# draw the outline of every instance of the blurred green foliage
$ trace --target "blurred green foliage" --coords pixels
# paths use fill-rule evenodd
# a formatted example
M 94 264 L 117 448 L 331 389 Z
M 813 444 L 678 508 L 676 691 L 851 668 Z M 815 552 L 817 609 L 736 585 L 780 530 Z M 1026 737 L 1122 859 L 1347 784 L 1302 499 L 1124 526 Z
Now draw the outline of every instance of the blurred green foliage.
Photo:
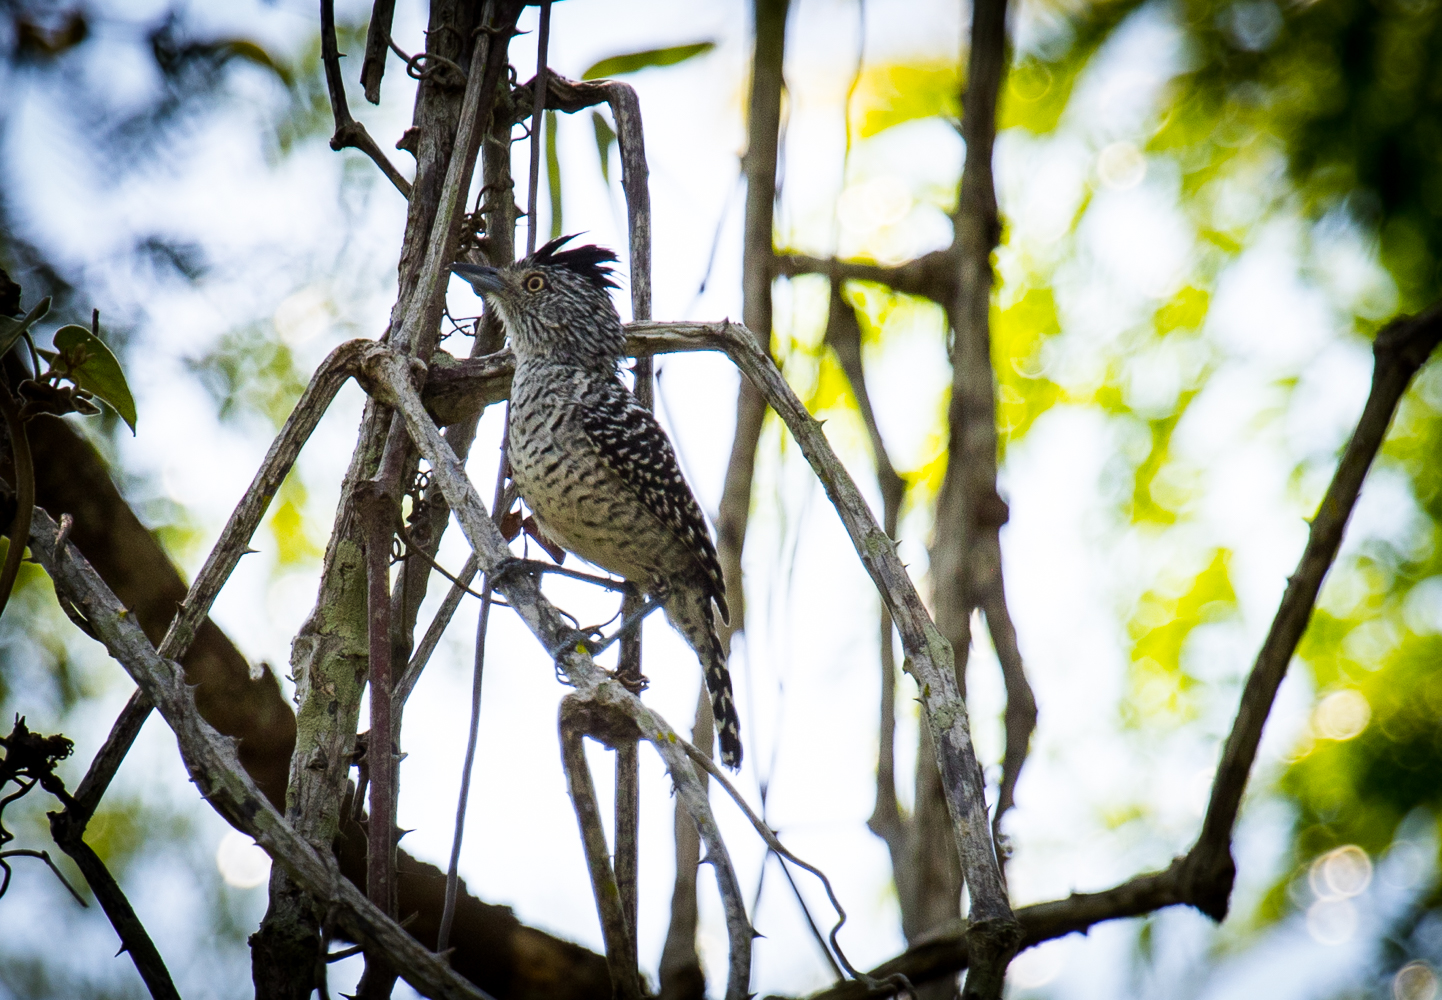
M 991 327 L 1002 457 L 1052 408 L 1064 404 L 1098 409 L 1117 429 L 1121 447 L 1114 463 L 1116 531 L 1172 555 L 1166 574 L 1123 606 L 1132 669 L 1121 715 L 1127 725 L 1168 728 L 1204 717 L 1213 703 L 1234 711 L 1235 687 L 1207 683 L 1189 670 L 1188 640 L 1199 627 L 1241 620 L 1226 547 L 1208 546 L 1195 509 L 1205 483 L 1176 447 L 1177 429 L 1235 350 L 1218 341 L 1208 321 L 1219 278 L 1277 219 L 1300 222 L 1299 270 L 1329 293 L 1342 318 L 1335 339 L 1371 334 L 1392 315 L 1424 309 L 1442 293 L 1442 4 L 1435 0 L 1326 0 L 1288 5 L 1265 0 L 1184 0 L 1146 5 L 1131 1 L 1046 9 L 1040 41 L 1017 54 L 1004 83 L 998 127 L 1045 140 L 1066 130 L 1098 152 L 1107 141 L 1131 141 L 1156 177 L 1174 178 L 1177 206 L 1192 228 L 1193 251 L 1178 286 L 1159 297 L 1148 320 L 1125 320 L 1114 338 L 1086 341 L 1092 364 L 1068 369 L 1056 362 L 1077 339 L 1056 275 L 1085 254 L 1078 236 L 1102 185 L 1089 176 L 1068 229 L 1050 247 L 1024 243 L 1007 227 Z M 1442 380 L 1435 360 L 1405 400 L 1374 473 L 1404 481 L 1422 516 L 1391 534 L 1353 540 L 1333 570 L 1294 667 L 1309 674 L 1323 712 L 1336 692 L 1364 699 L 1371 716 L 1357 732 L 1306 735 L 1272 789 L 1296 809 L 1290 860 L 1248 926 L 1253 930 L 1305 906 L 1311 897 L 1288 889 L 1296 875 L 1328 850 L 1353 843 L 1380 857 L 1409 816 L 1442 817 L 1442 495 Z M 1124 29 L 1141 17 L 1163 24 L 1180 40 L 1179 57 L 1139 130 L 1100 138 L 1073 124 L 1089 114 L 1074 99 Z M 886 142 L 889 128 L 921 119 L 957 120 L 957 63 L 924 62 L 866 66 L 849 109 L 852 132 L 864 142 Z M 1381 275 L 1364 293 L 1333 288 L 1318 256 L 1322 233 L 1341 229 Z M 885 344 L 899 297 L 854 282 L 847 286 L 866 335 Z M 1395 947 L 1429 920 L 1442 929 L 1442 897 L 1424 892 L 1389 945 L 1387 975 L 1421 947 Z M 1264 409 L 1250 433 L 1275 436 L 1300 381 L 1300 367 L 1273 382 L 1281 403 Z M 1133 388 L 1149 366 L 1166 371 L 1177 388 L 1142 407 Z M 945 454 L 907 476 L 912 487 L 939 485 Z M 1331 471 L 1336 452 L 1297 455 L 1298 469 Z M 1133 806 L 1116 807 L 1106 821 L 1112 827 L 1141 817 Z M 1294 494 L 1300 516 L 1311 516 L 1315 492 Z M 817 393 L 828 405 L 846 405 L 844 391 Z M 1442 959 L 1442 931 L 1429 956 Z
M 589 81 L 633 73 L 644 69 L 672 66 L 712 51 L 716 46 L 715 42 L 705 41 L 678 46 L 642 51 L 610 57 L 597 62 L 583 72 L 582 79 Z
M 277 335 L 272 325 L 266 323 L 241 327 L 222 336 L 213 348 L 187 364 L 217 402 L 221 420 L 234 420 L 252 413 L 261 415 L 276 429 L 281 427 L 306 387 L 307 380 L 297 366 L 293 352 Z
M 1217 548 L 1200 571 L 1188 580 L 1168 582 L 1181 583 L 1184 589 L 1159 586 L 1144 593 L 1133 610 L 1126 629 L 1131 640 L 1132 696 L 1122 705 L 1124 720 L 1131 725 L 1170 726 L 1195 720 L 1199 707 L 1192 697 L 1201 681 L 1187 670 L 1182 649 L 1195 628 L 1237 617 L 1237 598 L 1228 571 L 1231 552 Z

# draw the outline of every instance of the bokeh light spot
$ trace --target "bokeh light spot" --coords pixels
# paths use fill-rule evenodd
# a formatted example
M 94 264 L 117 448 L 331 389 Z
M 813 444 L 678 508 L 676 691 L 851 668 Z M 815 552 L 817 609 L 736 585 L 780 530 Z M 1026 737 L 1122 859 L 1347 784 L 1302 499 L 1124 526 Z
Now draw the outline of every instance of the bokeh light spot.
M 1313 862 L 1309 875 L 1309 882 L 1315 896 L 1321 901 L 1338 901 L 1359 895 L 1366 890 L 1372 880 L 1373 866 L 1367 853 L 1356 845 L 1345 845 L 1320 856 Z
M 1022 952 L 1013 960 L 1008 969 L 1007 976 L 1008 983 L 1016 988 L 1027 989 L 1039 987 L 1051 982 L 1060 974 L 1065 963 L 1065 955 L 1059 942 L 1047 942 Z
M 1115 190 L 1126 190 L 1136 187 L 1146 177 L 1147 165 L 1145 158 L 1135 145 L 1129 142 L 1122 141 L 1113 143 L 1104 148 L 1098 157 L 1097 166 L 1098 176 L 1104 185 Z
M 1398 970 L 1392 981 L 1392 995 L 1395 1000 L 1434 1000 L 1438 991 L 1438 978 L 1428 963 L 1416 959 L 1408 963 Z
M 899 222 L 907 216 L 913 205 L 912 195 L 906 184 L 898 177 L 886 175 L 848 186 L 841 195 L 838 206 L 839 221 L 847 229 L 855 232 L 868 233 Z
M 1311 937 L 1320 944 L 1334 946 L 1345 943 L 1351 939 L 1357 929 L 1358 919 L 1356 909 L 1350 901 L 1344 899 L 1338 900 L 1323 899 L 1316 902 L 1308 910 L 1306 916 L 1306 926 Z
M 216 865 L 222 877 L 226 883 L 237 888 L 249 889 L 258 887 L 268 882 L 272 860 L 261 847 L 256 844 L 252 838 L 237 831 L 230 831 L 222 839 L 216 853 Z
M 1317 705 L 1313 717 L 1313 728 L 1317 735 L 1327 739 L 1342 741 L 1350 739 L 1360 734 L 1369 723 L 1371 714 L 1370 705 L 1361 693 L 1351 688 L 1331 693 Z

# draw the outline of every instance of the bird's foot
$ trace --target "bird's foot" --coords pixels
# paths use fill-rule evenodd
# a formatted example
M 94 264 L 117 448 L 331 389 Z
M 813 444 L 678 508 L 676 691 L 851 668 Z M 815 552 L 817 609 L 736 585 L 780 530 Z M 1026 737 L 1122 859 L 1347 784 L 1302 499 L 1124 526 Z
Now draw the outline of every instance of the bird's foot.
M 598 655 L 628 633 L 637 628 L 643 619 L 662 606 L 662 601 L 654 599 L 647 602 L 639 609 L 626 617 L 616 631 L 608 638 L 593 650 L 592 656 Z
M 543 574 L 559 575 L 589 583 L 614 591 L 625 591 L 631 586 L 626 581 L 570 569 L 557 564 L 538 560 L 514 557 L 504 562 L 493 575 L 496 580 L 513 573 L 521 572 L 538 577 Z

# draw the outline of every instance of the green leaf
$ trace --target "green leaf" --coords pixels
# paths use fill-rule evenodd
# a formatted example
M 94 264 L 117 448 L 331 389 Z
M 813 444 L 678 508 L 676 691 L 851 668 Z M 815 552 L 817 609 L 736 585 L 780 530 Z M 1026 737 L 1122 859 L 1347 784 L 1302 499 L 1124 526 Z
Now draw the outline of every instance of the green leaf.
M 686 45 L 638 52 L 610 57 L 597 62 L 583 73 L 582 80 L 602 79 L 635 72 L 648 68 L 674 65 L 710 51 L 716 47 L 716 42 L 707 41 Z
M 86 327 L 68 324 L 57 331 L 54 338 L 55 353 L 44 352 L 54 367 L 55 359 L 60 359 L 62 367 L 55 370 L 72 380 L 77 386 L 90 392 L 110 405 L 135 433 L 137 416 L 134 400 L 119 362 L 106 345 Z
M 604 117 L 600 113 L 592 111 L 592 118 L 600 163 L 600 168 L 604 179 L 609 185 L 609 156 L 611 148 L 617 140 L 616 134 Z
M 18 320 L 8 317 L 0 317 L 0 357 L 4 356 L 33 324 L 41 319 L 48 313 L 52 300 L 48 295 L 40 301 L 23 319 Z
M 562 211 L 562 180 L 559 162 L 556 134 L 557 114 L 553 111 L 547 111 L 545 125 L 545 156 L 548 185 L 550 216 L 550 239 L 556 239 L 562 235 L 563 224 Z

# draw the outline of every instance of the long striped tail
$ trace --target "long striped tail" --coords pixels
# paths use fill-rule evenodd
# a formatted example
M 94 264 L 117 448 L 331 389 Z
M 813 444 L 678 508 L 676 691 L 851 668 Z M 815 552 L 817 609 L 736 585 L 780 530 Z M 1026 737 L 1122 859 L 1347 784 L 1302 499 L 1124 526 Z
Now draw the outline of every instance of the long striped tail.
M 680 586 L 666 599 L 665 610 L 668 618 L 696 652 L 701 663 L 705 682 L 710 695 L 723 764 L 733 771 L 739 769 L 743 756 L 739 721 L 732 690 L 731 680 L 714 622 L 714 613 L 710 596 L 699 588 Z

